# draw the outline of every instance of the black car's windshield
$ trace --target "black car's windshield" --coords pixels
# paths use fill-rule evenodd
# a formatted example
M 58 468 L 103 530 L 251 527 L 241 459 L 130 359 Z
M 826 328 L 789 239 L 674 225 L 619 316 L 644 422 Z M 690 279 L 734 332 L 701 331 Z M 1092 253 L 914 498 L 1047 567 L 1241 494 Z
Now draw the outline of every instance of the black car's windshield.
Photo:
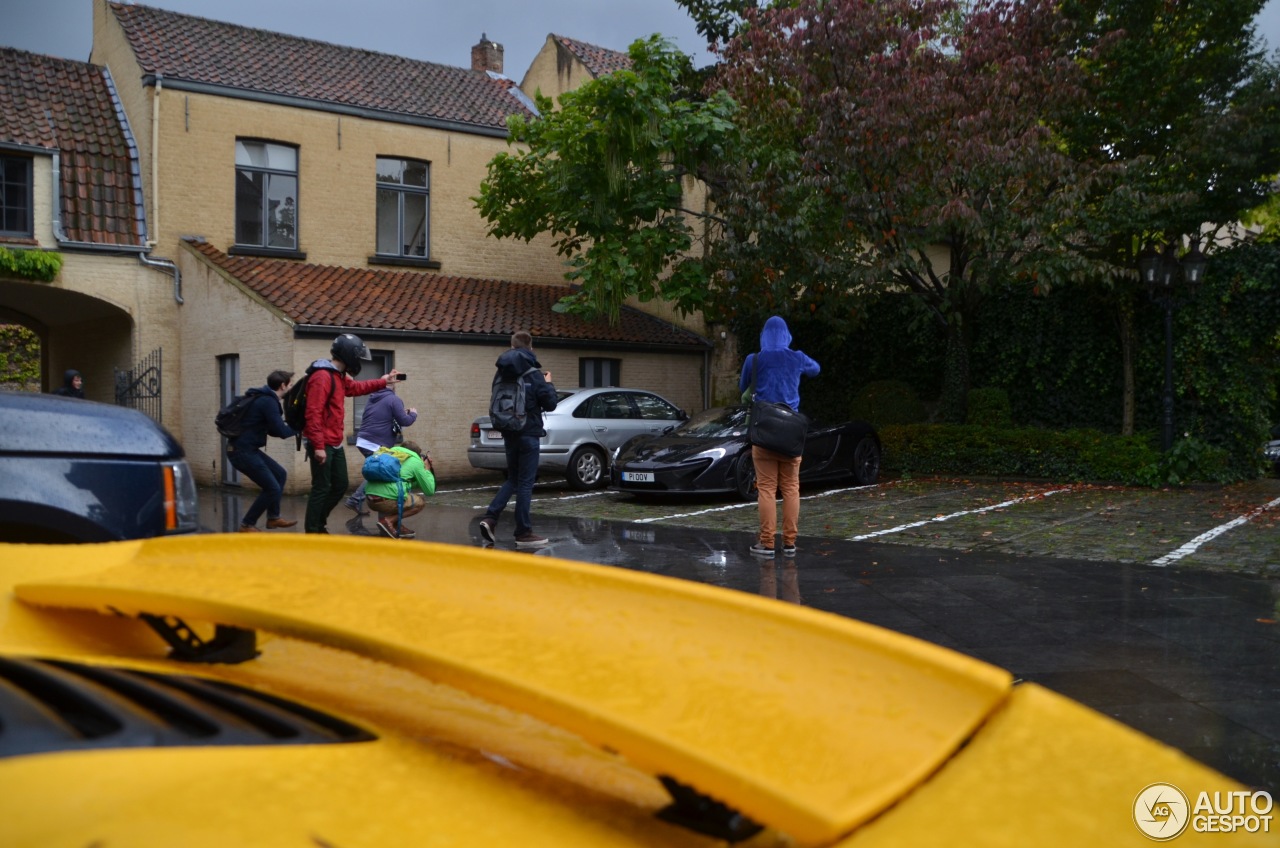
M 695 415 L 675 430 L 673 435 L 701 438 L 726 438 L 745 435 L 747 428 L 747 407 L 728 407 L 726 408 L 712 408 Z

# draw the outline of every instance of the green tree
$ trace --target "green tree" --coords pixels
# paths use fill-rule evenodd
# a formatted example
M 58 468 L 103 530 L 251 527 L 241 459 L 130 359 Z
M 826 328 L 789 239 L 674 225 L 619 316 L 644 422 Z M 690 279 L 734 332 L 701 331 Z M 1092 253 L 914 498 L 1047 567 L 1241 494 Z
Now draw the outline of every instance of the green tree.
M 1064 115 L 1057 126 L 1072 155 L 1082 161 L 1111 164 L 1124 172 L 1118 188 L 1094 186 L 1089 195 L 1090 253 L 1110 267 L 1102 276 L 1114 302 L 1124 384 L 1123 433 L 1132 433 L 1134 420 L 1134 311 L 1146 305 L 1135 275 L 1136 256 L 1148 242 L 1176 244 L 1212 239 L 1212 232 L 1233 226 L 1267 198 L 1280 164 L 1280 88 L 1275 64 L 1264 57 L 1251 24 L 1265 0 L 1200 0 L 1175 4 L 1161 0 L 1065 0 L 1063 13 L 1079 23 L 1080 59 L 1091 95 L 1082 109 Z
M 617 318 L 621 305 L 633 295 L 644 301 L 660 296 L 687 313 L 708 307 L 708 276 L 699 251 L 693 250 L 697 231 L 689 221 L 708 217 L 706 210 L 684 207 L 685 184 L 704 172 L 706 163 L 733 157 L 735 104 L 721 91 L 704 98 L 691 96 L 691 60 L 656 35 L 631 46 L 632 67 L 594 80 L 562 96 L 557 110 L 547 98 L 538 98 L 539 117 L 510 119 L 511 144 L 523 148 L 495 156 L 475 202 L 493 237 L 530 239 L 547 232 L 572 269 L 566 276 L 582 288 L 564 304 L 567 309 Z

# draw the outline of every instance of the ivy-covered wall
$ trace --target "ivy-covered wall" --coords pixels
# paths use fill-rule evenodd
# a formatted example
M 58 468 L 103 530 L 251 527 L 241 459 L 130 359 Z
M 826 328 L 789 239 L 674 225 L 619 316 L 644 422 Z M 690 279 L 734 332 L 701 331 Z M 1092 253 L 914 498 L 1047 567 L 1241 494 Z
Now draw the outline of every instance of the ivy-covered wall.
M 1013 424 L 1057 430 L 1087 428 L 1118 434 L 1123 416 L 1123 379 L 1119 309 L 1132 309 L 1136 432 L 1157 441 L 1160 433 L 1164 379 L 1164 309 L 1142 293 L 1121 294 L 1098 287 L 1058 287 L 1045 297 L 1012 285 L 990 293 L 976 321 L 970 360 L 971 388 L 994 387 L 1007 392 Z M 1228 450 L 1232 471 L 1246 477 L 1256 473 L 1258 449 L 1272 424 L 1280 423 L 1277 388 L 1280 378 L 1280 243 L 1244 245 L 1213 254 L 1206 281 L 1193 299 L 1174 307 L 1175 431 Z M 944 348 L 942 336 L 907 296 L 889 295 L 865 306 L 851 331 L 822 313 L 787 317 L 795 343 L 823 365 L 821 376 L 802 385 L 802 407 L 811 416 L 830 421 L 851 417 L 851 405 L 861 389 L 874 380 L 905 381 L 932 410 L 940 396 Z M 764 315 L 740 318 L 734 325 L 743 355 L 756 350 Z

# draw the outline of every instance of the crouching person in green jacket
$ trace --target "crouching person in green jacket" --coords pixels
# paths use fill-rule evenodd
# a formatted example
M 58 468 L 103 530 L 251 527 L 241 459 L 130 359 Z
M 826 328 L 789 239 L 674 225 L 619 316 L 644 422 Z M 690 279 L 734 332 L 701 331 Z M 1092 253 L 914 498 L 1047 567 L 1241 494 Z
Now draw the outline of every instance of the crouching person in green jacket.
M 400 471 L 400 483 L 367 481 L 365 492 L 368 505 L 378 516 L 377 523 L 381 532 L 391 538 L 412 539 L 416 535 L 413 531 L 402 526 L 400 522 L 401 511 L 398 502 L 401 483 L 404 489 L 403 517 L 409 517 L 422 511 L 426 504 L 426 498 L 435 493 L 435 479 L 429 455 L 414 442 L 406 441 L 400 445 L 384 449 L 392 452 L 401 460 Z

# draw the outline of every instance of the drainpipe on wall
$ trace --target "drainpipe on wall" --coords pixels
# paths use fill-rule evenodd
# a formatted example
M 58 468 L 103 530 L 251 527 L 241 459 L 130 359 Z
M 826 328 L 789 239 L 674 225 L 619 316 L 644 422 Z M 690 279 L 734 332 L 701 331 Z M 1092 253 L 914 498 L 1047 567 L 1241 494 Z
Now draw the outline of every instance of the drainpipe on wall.
M 159 121 L 160 99 L 163 87 L 163 76 L 157 73 L 153 102 L 151 163 L 152 211 L 150 232 L 156 233 L 160 232 L 161 208 L 158 161 L 159 157 Z M 184 302 L 181 291 L 181 275 L 176 263 L 168 259 L 153 259 L 148 255 L 139 254 L 139 258 L 144 266 L 166 270 L 172 273 L 174 280 L 174 300 L 181 306 Z M 155 245 L 155 241 L 147 238 L 148 254 Z

